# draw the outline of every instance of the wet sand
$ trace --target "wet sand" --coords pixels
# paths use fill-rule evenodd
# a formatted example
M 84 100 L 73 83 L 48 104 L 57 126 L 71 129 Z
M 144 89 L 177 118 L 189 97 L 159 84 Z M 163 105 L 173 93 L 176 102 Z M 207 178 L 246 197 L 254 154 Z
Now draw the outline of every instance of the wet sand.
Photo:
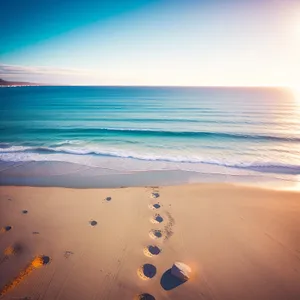
M 250 299 L 262 300 L 300 299 L 300 192 L 275 191 L 256 188 L 221 184 L 199 184 L 181 186 L 104 189 L 81 189 L 22 187 L 0 187 L 0 289 L 3 299 L 106 299 L 134 299 L 138 294 L 149 293 L 157 299 Z M 175 261 L 184 262 L 192 268 L 192 278 L 186 282 L 180 282 L 171 276 L 169 270 Z M 38 257 L 50 258 L 45 263 L 34 265 Z M 10 290 L 4 289 L 12 283 Z

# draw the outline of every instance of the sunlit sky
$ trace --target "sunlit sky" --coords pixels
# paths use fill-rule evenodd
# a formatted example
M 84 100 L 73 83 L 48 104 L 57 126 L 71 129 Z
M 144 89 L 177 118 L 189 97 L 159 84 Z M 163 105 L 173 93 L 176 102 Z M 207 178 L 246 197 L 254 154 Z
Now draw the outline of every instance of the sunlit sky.
M 285 86 L 300 87 L 300 0 L 133 0 L 129 1 L 73 0 L 9 0 L 2 3 L 0 11 L 0 79 L 26 81 L 54 84 L 145 85 L 230 86 Z

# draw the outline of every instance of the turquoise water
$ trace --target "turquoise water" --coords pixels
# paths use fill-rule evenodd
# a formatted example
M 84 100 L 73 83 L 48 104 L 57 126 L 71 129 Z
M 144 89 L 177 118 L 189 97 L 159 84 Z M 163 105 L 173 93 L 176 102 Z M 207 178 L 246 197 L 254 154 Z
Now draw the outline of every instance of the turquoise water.
M 287 90 L 260 88 L 203 88 L 111 87 L 17 87 L 0 89 L 0 159 L 5 171 L 9 168 L 34 162 L 70 163 L 88 167 L 92 170 L 101 170 L 100 174 L 131 174 L 144 171 L 174 171 L 193 172 L 195 181 L 202 181 L 198 174 L 206 174 L 214 182 L 214 175 L 237 176 L 269 180 L 276 179 L 299 181 L 300 169 L 300 102 Z M 215 181 L 220 181 L 220 177 L 215 177 Z

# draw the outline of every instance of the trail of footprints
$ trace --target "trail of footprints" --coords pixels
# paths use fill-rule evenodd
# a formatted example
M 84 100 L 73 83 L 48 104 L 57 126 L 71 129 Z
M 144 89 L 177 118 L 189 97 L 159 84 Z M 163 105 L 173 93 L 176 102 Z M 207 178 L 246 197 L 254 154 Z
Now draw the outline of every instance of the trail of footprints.
M 31 259 L 25 267 L 21 270 L 20 270 L 19 274 L 10 281 L 3 287 L 0 288 L 0 298 L 6 294 L 11 290 L 21 283 L 30 273 L 36 269 L 46 265 L 50 262 L 50 257 L 45 255 L 37 255 Z M 0 265 L 11 259 L 14 256 L 22 254 L 23 250 L 22 244 L 16 243 L 10 246 L 5 249 L 3 253 L 3 257 L 0 261 Z M 13 230 L 13 225 L 6 225 L 0 229 L 0 234 L 6 234 Z M 22 210 L 21 213 L 23 214 L 27 214 L 29 210 Z M 11 198 L 7 200 L 12 201 Z
M 172 217 L 170 213 L 167 214 L 169 221 L 166 226 L 165 224 L 164 230 L 159 229 L 155 228 L 150 230 L 149 235 L 151 239 L 156 240 L 164 239 L 165 240 L 169 238 L 172 234 L 172 227 L 174 223 L 174 219 Z M 137 273 L 140 279 L 145 280 L 150 280 L 156 275 L 157 271 L 156 267 L 153 264 L 147 263 L 138 268 Z M 150 218 L 150 222 L 155 225 L 162 224 L 165 220 L 159 213 L 161 206 L 159 202 L 157 202 L 149 204 L 148 208 L 154 211 L 154 215 Z M 160 247 L 154 244 L 151 244 L 143 248 L 143 252 L 146 257 L 151 258 L 159 255 L 163 251 Z M 136 296 L 135 300 L 155 300 L 155 298 L 152 294 L 144 293 Z M 161 197 L 157 189 L 152 191 L 151 197 L 154 199 Z
M 15 287 L 27 276 L 35 269 L 48 264 L 50 261 L 50 257 L 43 255 L 38 255 L 31 260 L 24 269 L 20 271 L 19 275 L 14 278 L 3 287 L 0 291 L 0 297 L 8 292 Z M 169 222 L 165 226 L 164 231 L 160 229 L 152 229 L 149 233 L 150 238 L 154 240 L 162 239 L 165 232 L 165 240 L 169 238 L 172 234 L 172 228 L 174 221 L 170 213 L 166 212 Z M 145 280 L 149 280 L 156 276 L 157 270 L 153 264 L 147 263 L 138 268 L 137 273 L 140 279 Z M 158 212 L 161 206 L 158 202 L 149 204 L 149 209 L 155 211 L 154 215 L 150 218 L 150 222 L 155 225 L 158 225 L 164 222 L 164 219 Z M 20 254 L 22 251 L 22 245 L 16 244 L 6 248 L 4 252 L 4 258 L 0 261 L 0 265 L 12 256 Z M 146 257 L 151 258 L 158 255 L 162 252 L 161 248 L 154 244 L 150 244 L 143 249 L 143 252 Z M 147 293 L 136 295 L 135 300 L 155 300 L 155 297 Z M 0 229 L 0 234 L 4 234 L 12 230 L 14 226 L 6 225 Z M 158 190 L 154 190 L 151 195 L 154 200 L 160 197 Z M 97 225 L 97 221 L 93 220 L 90 220 L 89 224 L 93 227 Z M 67 258 L 74 253 L 70 251 L 65 251 L 65 257 Z M 25 215 L 29 213 L 26 209 L 20 212 Z M 111 201 L 112 197 L 108 197 L 104 200 L 107 202 Z M 39 234 L 39 232 L 33 232 L 33 234 Z
M 42 266 L 47 265 L 50 261 L 50 257 L 43 255 L 38 255 L 28 262 L 24 269 L 20 270 L 19 274 L 5 285 L 4 287 L 0 287 L 0 298 L 19 284 L 34 270 Z M 13 256 L 18 255 L 22 253 L 23 248 L 21 244 L 16 243 L 16 244 L 10 246 L 5 249 L 3 253 L 3 258 L 0 258 L 0 265 L 5 262 L 9 260 Z M 0 228 L 0 235 L 4 234 L 12 230 L 14 226 L 8 225 Z M 71 251 L 65 251 L 64 256 L 66 258 L 68 258 L 75 253 Z M 89 222 L 90 226 L 94 227 L 99 223 L 95 220 L 91 219 Z M 112 197 L 107 197 L 103 200 L 106 202 L 110 202 L 112 199 Z M 21 214 L 26 215 L 28 214 L 28 210 L 25 209 L 21 211 Z M 153 271 L 149 270 L 148 275 L 152 277 Z M 40 233 L 37 231 L 33 231 L 32 234 L 37 235 Z M 150 249 L 149 251 L 150 255 L 155 250 Z M 7 201 L 13 201 L 10 197 Z M 144 299 L 149 299 L 147 298 L 141 298 Z

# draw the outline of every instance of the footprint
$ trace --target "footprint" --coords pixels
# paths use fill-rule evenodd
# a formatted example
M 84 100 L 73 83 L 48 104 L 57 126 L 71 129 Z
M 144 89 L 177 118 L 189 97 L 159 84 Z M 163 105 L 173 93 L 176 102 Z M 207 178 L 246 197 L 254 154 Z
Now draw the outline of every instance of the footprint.
M 97 221 L 93 220 L 91 221 L 90 222 L 91 227 L 92 226 L 96 226 L 97 225 Z
M 7 247 L 4 251 L 4 253 L 3 251 L 4 257 L 0 260 L 0 264 L 1 264 L 10 259 L 10 257 L 21 253 L 23 249 L 23 247 L 19 244 L 15 244 L 15 245 Z
M 36 257 L 29 263 L 25 269 L 21 270 L 18 276 L 16 277 L 10 282 L 3 287 L 0 291 L 0 297 L 4 295 L 14 288 L 24 280 L 30 273 L 36 269 L 48 264 L 50 262 L 50 258 L 51 257 L 42 255 Z
M 135 298 L 135 300 L 155 300 L 155 297 L 150 294 L 146 293 L 142 293 L 144 294 L 137 295 Z
M 160 230 L 152 230 L 149 232 L 149 236 L 153 239 L 157 239 L 162 237 L 162 231 Z
M 144 265 L 140 267 L 137 271 L 139 277 L 144 280 L 148 280 L 153 278 L 156 274 L 157 271 L 155 266 L 151 264 L 144 264 Z
M 28 210 L 22 210 L 22 214 L 27 214 L 28 212 Z
M 4 255 L 7 256 L 15 255 L 19 254 L 23 252 L 23 246 L 20 244 L 16 244 L 11 246 L 10 246 L 5 249 L 4 251 Z
M 36 235 L 41 234 L 37 231 L 33 231 L 32 234 Z
M 154 203 L 156 204 L 150 204 L 149 207 L 150 209 L 155 210 L 160 208 L 162 206 L 158 203 Z
M 152 192 L 152 198 L 156 198 L 160 197 L 159 193 L 157 192 Z
M 154 224 L 162 223 L 163 222 L 163 218 L 158 214 L 157 214 L 151 219 L 149 220 Z
M 105 201 L 106 200 L 107 201 L 111 201 L 113 199 L 110 197 L 106 197 Z
M 50 257 L 49 256 L 41 255 L 42 256 L 38 256 L 31 262 L 33 263 L 31 263 L 33 267 L 38 268 L 45 265 L 49 264 L 50 260 Z
M 146 247 L 143 250 L 143 251 L 145 255 L 145 256 L 150 257 L 157 256 L 162 251 L 159 247 L 152 245 L 150 245 Z
M 13 227 L 11 226 L 5 226 L 1 228 L 0 232 L 2 232 L 2 233 L 10 231 Z
M 75 253 L 71 251 L 65 251 L 64 256 L 66 258 L 68 258 L 73 254 Z

